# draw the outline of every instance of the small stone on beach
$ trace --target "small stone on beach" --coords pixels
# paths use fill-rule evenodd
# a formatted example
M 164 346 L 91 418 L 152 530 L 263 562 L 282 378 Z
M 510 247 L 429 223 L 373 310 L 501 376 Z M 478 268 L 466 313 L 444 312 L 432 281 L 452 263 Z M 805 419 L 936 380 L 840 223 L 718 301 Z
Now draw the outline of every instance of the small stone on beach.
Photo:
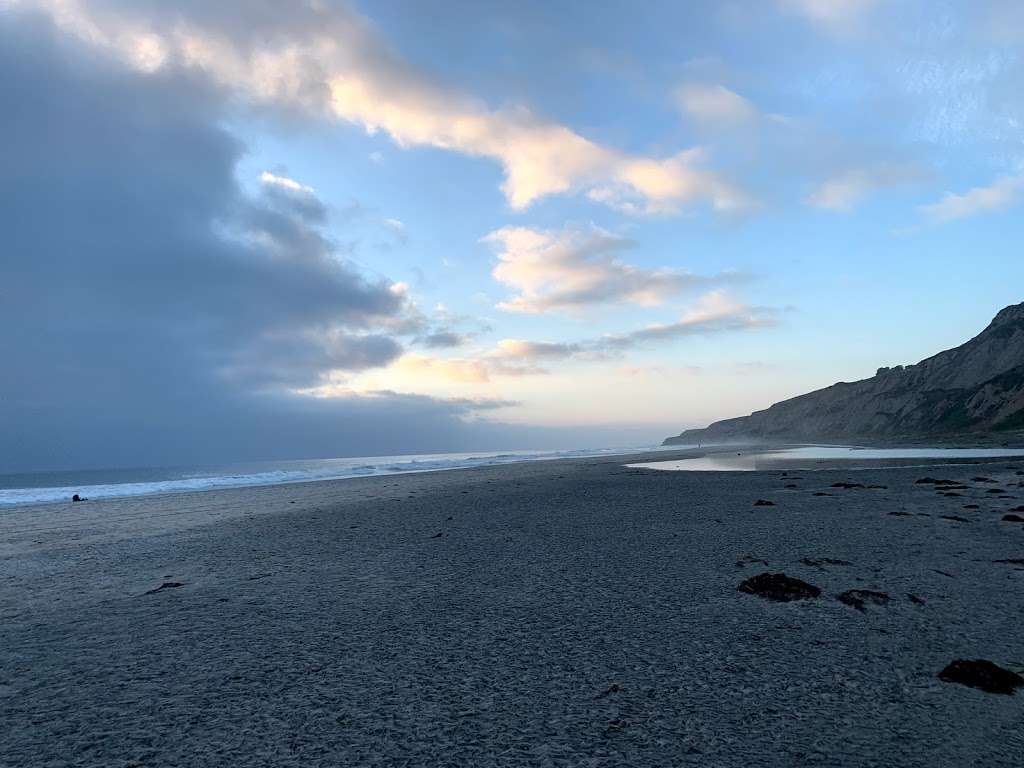
M 883 605 L 891 599 L 887 593 L 877 591 L 860 589 L 851 589 L 837 595 L 837 600 L 862 612 L 866 612 L 866 604 L 870 603 L 874 605 Z
M 1024 678 L 1013 672 L 984 659 L 969 660 L 957 659 L 945 667 L 938 675 L 939 679 L 945 682 L 956 683 L 981 690 L 987 693 L 1013 695 L 1017 687 L 1024 687 Z
M 184 586 L 184 584 L 179 582 L 174 582 L 168 581 L 163 583 L 159 586 L 142 594 L 147 595 L 154 594 L 167 589 L 178 588 Z
M 765 599 L 778 602 L 788 602 L 803 599 L 820 597 L 821 589 L 801 580 L 790 577 L 782 573 L 762 573 L 744 581 L 737 587 L 738 591 L 759 596 Z

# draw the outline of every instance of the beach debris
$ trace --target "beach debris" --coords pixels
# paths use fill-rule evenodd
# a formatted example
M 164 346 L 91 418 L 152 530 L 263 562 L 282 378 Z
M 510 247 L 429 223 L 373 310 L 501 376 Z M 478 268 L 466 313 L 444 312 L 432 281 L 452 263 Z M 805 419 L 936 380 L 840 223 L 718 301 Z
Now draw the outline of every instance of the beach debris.
M 845 482 L 838 482 L 831 485 L 832 488 L 852 489 L 859 488 L 864 488 L 865 486 L 859 483 Z
M 738 591 L 759 596 L 765 599 L 778 602 L 788 602 L 803 599 L 820 597 L 821 592 L 819 588 L 799 579 L 787 576 L 783 573 L 770 574 L 766 572 L 750 578 L 744 581 L 737 587 Z
M 888 594 L 883 592 L 863 589 L 851 589 L 839 594 L 836 596 L 839 601 L 862 612 L 866 612 L 866 604 L 869 603 L 873 605 L 882 605 L 888 602 L 890 598 Z
M 940 515 L 940 518 L 960 522 L 966 522 L 964 523 L 972 522 L 968 519 L 960 516 L 954 515 Z
M 143 593 L 143 595 L 148 595 L 157 593 L 167 589 L 179 588 L 185 585 L 181 582 L 165 581 L 160 586 Z
M 981 690 L 987 693 L 1013 695 L 1016 688 L 1024 687 L 1024 679 L 1018 674 L 1002 667 L 988 660 L 982 659 L 968 660 L 958 658 L 945 667 L 938 675 L 939 679 L 945 682 L 956 683 Z
M 594 696 L 594 700 L 600 700 L 613 694 L 622 692 L 625 690 L 616 683 L 614 683 L 606 689 Z
M 620 732 L 626 728 L 629 724 L 629 722 L 622 719 L 616 719 L 609 722 L 609 723 L 604 730 L 604 736 L 608 736 L 612 734 Z
M 754 506 L 760 507 L 769 506 L 775 506 L 774 502 L 768 500 L 762 499 L 758 499 L 754 502 Z
M 907 598 L 913 603 L 917 605 L 925 605 L 926 601 L 920 597 L 915 595 L 911 593 L 907 593 Z
M 1015 514 L 1006 514 L 1002 516 L 1001 520 L 1007 522 L 1013 522 L 1024 523 L 1024 518 L 1019 515 Z

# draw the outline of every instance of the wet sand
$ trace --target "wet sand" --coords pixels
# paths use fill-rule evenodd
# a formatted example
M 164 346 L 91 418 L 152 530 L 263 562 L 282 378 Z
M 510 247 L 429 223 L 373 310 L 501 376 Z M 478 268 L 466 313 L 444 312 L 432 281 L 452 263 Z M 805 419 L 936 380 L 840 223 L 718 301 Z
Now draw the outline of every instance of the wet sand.
M 1018 672 L 1024 670 L 1024 524 L 1000 520 L 1024 501 L 1024 460 L 902 468 L 827 467 L 732 473 L 665 472 L 624 467 L 651 456 L 537 462 L 478 469 L 0 510 L 0 765 L 7 766 L 534 766 L 1019 766 L 1024 752 L 1024 691 L 1008 697 L 940 681 L 936 674 L 954 658 L 985 658 Z M 799 577 L 823 590 L 819 598 L 777 604 L 736 590 L 741 581 L 764 571 Z M 890 601 L 858 611 L 834 597 L 849 588 L 886 592 Z M 914 482 L 926 476 L 965 482 L 955 492 Z

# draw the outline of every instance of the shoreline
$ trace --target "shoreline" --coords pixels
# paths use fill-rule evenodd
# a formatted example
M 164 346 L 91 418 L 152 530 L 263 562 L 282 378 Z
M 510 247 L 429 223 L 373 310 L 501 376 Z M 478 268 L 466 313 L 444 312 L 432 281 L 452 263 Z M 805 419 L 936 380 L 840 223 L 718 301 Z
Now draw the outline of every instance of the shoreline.
M 991 446 L 951 444 L 947 445 L 921 444 L 893 444 L 849 445 L 825 443 L 725 443 L 698 447 L 688 446 L 660 446 L 642 450 L 626 450 L 622 453 L 593 452 L 581 455 L 518 459 L 471 466 L 434 467 L 362 474 L 261 482 L 88 497 L 85 503 L 126 499 L 161 497 L 271 487 L 374 479 L 435 472 L 467 471 L 497 467 L 512 467 L 539 462 L 586 460 L 605 458 L 612 460 L 623 459 L 635 463 L 668 462 L 725 453 L 739 449 L 748 454 L 764 454 L 804 447 L 849 448 L 853 450 L 934 448 L 938 449 L 999 450 Z M 790 460 L 782 458 L 764 469 L 743 471 L 772 471 L 776 468 L 800 468 L 796 462 L 813 461 L 831 467 L 854 469 L 857 462 L 877 462 L 865 468 L 877 467 L 882 459 L 859 459 L 827 460 L 810 459 Z M 71 503 L 69 496 L 55 499 L 0 503 L 0 515 L 7 511 Z M 90 485 L 60 486 L 71 495 L 76 492 L 90 493 Z M 923 460 L 922 467 L 935 463 L 951 463 L 956 459 L 938 457 Z M 999 461 L 1004 456 L 995 455 L 977 457 L 977 461 Z M 7 490 L 49 490 L 51 486 L 4 489 Z M 1010 450 L 1024 450 L 1024 445 L 998 447 Z M 402 458 L 396 457 L 351 457 L 355 459 Z M 126 482 L 106 484 L 113 486 L 134 484 Z M 889 461 L 902 462 L 911 460 L 894 458 Z M 912 466 L 897 463 L 890 466 Z M 494 456 L 504 455 L 495 451 Z

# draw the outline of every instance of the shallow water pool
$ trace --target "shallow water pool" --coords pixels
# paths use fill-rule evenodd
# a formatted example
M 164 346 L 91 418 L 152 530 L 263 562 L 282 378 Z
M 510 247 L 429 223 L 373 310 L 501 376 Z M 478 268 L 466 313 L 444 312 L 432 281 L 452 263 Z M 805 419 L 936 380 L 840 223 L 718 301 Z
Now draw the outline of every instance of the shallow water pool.
M 717 453 L 701 457 L 676 460 L 629 464 L 628 467 L 676 471 L 752 471 L 772 469 L 780 462 L 804 461 L 806 467 L 811 467 L 816 462 L 879 460 L 954 460 L 991 459 L 1024 457 L 1024 449 L 992 448 L 864 448 L 845 446 L 804 446 L 795 448 L 759 452 L 755 450 Z

